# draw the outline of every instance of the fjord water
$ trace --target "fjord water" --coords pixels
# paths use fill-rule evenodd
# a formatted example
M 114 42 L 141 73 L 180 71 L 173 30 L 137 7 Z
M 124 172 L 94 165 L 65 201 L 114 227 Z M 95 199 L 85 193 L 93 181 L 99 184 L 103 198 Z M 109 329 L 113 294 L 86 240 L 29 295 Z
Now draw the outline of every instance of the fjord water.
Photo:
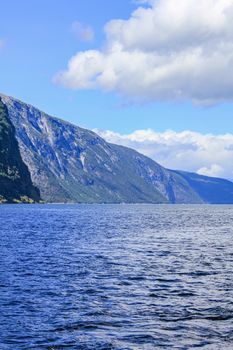
M 6 205 L 0 207 L 0 239 L 1 244 L 0 269 L 0 350 L 54 349 L 101 350 L 112 349 L 116 350 L 185 349 L 199 348 L 208 349 L 233 349 L 233 206 L 108 205 Z

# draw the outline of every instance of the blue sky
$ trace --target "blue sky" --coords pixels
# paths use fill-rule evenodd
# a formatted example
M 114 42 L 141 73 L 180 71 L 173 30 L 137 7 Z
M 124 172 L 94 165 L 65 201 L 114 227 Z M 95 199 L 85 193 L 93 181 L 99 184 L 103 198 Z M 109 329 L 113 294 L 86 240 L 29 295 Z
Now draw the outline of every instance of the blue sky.
M 233 108 L 230 102 L 219 103 L 213 106 L 193 106 L 191 101 L 172 102 L 168 100 L 159 103 L 156 98 L 148 103 L 130 103 L 120 96 L 117 90 L 107 92 L 102 89 L 88 90 L 73 90 L 53 83 L 52 79 L 57 72 L 66 69 L 69 59 L 78 52 L 93 49 L 100 50 L 106 39 L 103 28 L 106 23 L 113 19 L 128 19 L 138 6 L 130 0 L 55 0 L 9 0 L 1 3 L 0 39 L 4 40 L 4 44 L 0 50 L 0 91 L 28 102 L 47 112 L 88 128 L 106 129 L 121 133 L 130 133 L 135 130 L 151 128 L 157 131 L 172 129 L 176 131 L 189 130 L 205 133 L 219 134 L 233 131 L 232 114 Z M 75 20 L 92 27 L 95 34 L 94 40 L 90 42 L 85 42 L 79 39 L 72 31 L 72 24 Z

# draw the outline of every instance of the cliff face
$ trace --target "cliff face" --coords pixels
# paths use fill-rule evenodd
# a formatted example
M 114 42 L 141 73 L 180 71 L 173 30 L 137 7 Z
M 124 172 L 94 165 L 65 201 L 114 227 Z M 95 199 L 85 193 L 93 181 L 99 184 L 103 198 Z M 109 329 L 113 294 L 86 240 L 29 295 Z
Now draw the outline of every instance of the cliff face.
M 22 158 L 28 167 L 34 184 L 40 189 L 42 199 L 48 202 L 74 202 L 97 203 L 218 203 L 233 203 L 233 183 L 225 180 L 199 176 L 183 172 L 173 171 L 164 168 L 152 160 L 131 149 L 108 143 L 96 134 L 90 131 L 50 116 L 31 106 L 15 99 L 2 95 L 2 99 L 9 111 L 9 117 L 16 130 L 16 137 L 18 141 Z M 221 196 L 224 191 L 225 195 Z
M 133 150 L 108 143 L 91 131 L 80 128 L 69 123 L 50 116 L 29 105 L 8 97 L 2 97 L 9 110 L 9 116 L 16 129 L 16 134 L 23 159 L 30 171 L 33 182 L 40 190 L 42 199 L 48 202 L 77 202 L 100 203 L 119 203 L 123 202 L 130 203 L 142 202 L 147 203 L 201 203 L 202 199 L 198 196 L 180 175 L 171 173 L 150 159 Z
M 33 186 L 31 179 L 30 174 L 27 167 L 24 163 L 21 157 L 19 149 L 18 143 L 15 136 L 15 129 L 11 122 L 9 118 L 7 109 L 0 97 L 0 202 L 35 202 L 40 200 L 39 190 Z

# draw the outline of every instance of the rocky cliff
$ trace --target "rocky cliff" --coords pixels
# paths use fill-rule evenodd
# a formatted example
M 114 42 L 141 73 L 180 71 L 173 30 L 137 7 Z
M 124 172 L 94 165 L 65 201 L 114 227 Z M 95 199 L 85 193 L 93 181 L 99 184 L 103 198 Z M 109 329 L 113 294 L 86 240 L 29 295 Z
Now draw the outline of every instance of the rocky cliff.
M 8 111 L 6 107 L 2 102 L 0 97 L 0 203 L 9 202 L 7 203 L 28 202 L 35 202 L 40 200 L 39 190 L 33 186 L 31 179 L 30 174 L 27 167 L 24 163 L 20 154 L 18 143 L 15 136 L 15 129 L 10 120 L 8 115 Z
M 9 110 L 9 116 L 16 129 L 16 135 L 19 145 L 21 154 L 30 171 L 33 182 L 40 190 L 42 199 L 48 202 L 122 203 L 209 203 L 216 202 L 233 203 L 233 183 L 226 180 L 214 179 L 197 175 L 194 182 L 192 174 L 167 170 L 152 160 L 131 149 L 108 143 L 93 132 L 79 127 L 46 114 L 32 106 L 12 98 L 2 95 L 2 99 Z M 223 191 L 229 195 L 222 196 Z M 208 183 L 208 189 L 204 186 Z

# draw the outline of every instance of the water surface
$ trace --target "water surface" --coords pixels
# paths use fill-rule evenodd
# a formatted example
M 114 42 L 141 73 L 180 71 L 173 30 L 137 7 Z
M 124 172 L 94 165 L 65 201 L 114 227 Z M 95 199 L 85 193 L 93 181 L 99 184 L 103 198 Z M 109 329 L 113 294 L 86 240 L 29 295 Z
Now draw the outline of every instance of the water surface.
M 6 205 L 0 207 L 0 350 L 41 350 L 45 349 L 110 350 L 190 349 L 195 348 L 221 350 L 233 349 L 233 206 L 105 205 Z

